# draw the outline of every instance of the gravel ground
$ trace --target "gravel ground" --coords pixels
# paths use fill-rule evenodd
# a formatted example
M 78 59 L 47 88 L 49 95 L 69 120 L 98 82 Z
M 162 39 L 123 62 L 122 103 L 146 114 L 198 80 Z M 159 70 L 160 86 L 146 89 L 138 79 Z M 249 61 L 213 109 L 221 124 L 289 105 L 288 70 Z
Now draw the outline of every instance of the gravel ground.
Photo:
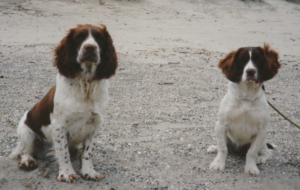
M 218 60 L 227 52 L 242 46 L 239 44 L 260 45 L 267 37 L 273 48 L 279 50 L 282 67 L 278 75 L 266 84 L 267 99 L 296 122 L 300 122 L 299 99 L 300 66 L 299 61 L 300 38 L 299 27 L 300 6 L 277 0 L 274 4 L 243 3 L 238 1 L 228 0 L 223 5 L 226 9 L 214 12 L 212 8 L 220 6 L 216 1 L 167 1 L 156 4 L 155 1 L 108 1 L 103 7 L 92 1 L 81 2 L 63 1 L 6 0 L 0 3 L 0 19 L 2 23 L 0 45 L 0 113 L 1 117 L 0 132 L 0 189 L 150 189 L 154 190 L 181 189 L 299 189 L 300 155 L 299 151 L 300 141 L 299 130 L 293 126 L 272 110 L 267 140 L 277 145 L 273 158 L 258 167 L 262 172 L 257 178 L 243 173 L 245 158 L 229 154 L 224 172 L 209 171 L 208 167 L 215 155 L 206 153 L 207 146 L 215 143 L 214 127 L 220 102 L 227 89 L 227 81 L 216 66 Z M 49 89 L 55 82 L 56 69 L 52 66 L 53 48 L 65 34 L 66 30 L 78 23 L 86 22 L 97 23 L 96 12 L 102 15 L 102 21 L 106 24 L 114 39 L 119 58 L 119 67 L 116 75 L 110 81 L 110 100 L 106 118 L 94 157 L 94 167 L 105 176 L 100 182 L 89 182 L 81 179 L 75 184 L 60 183 L 55 180 L 57 168 L 47 162 L 39 161 L 39 168 L 30 172 L 25 172 L 18 169 L 15 161 L 10 160 L 8 156 L 17 142 L 16 127 L 23 113 L 34 105 Z M 227 28 L 223 35 L 232 37 L 221 41 L 207 39 L 218 39 L 219 34 L 211 32 L 210 36 L 198 36 L 198 25 L 185 32 L 191 35 L 184 36 L 185 26 L 197 24 L 201 19 L 205 26 L 214 28 L 208 24 L 217 18 L 222 22 L 222 27 Z M 243 39 L 241 33 L 247 25 L 257 26 L 257 33 L 253 34 L 255 41 L 250 37 L 241 42 L 232 42 L 233 36 Z M 246 16 L 237 19 L 240 26 L 236 35 L 231 34 L 232 23 L 226 23 L 223 18 L 236 17 L 244 11 Z M 269 26 L 275 26 L 277 22 L 283 24 L 272 33 L 273 41 L 266 31 Z M 256 23 L 256 18 L 247 23 L 247 19 L 257 14 L 264 17 L 265 23 Z M 187 23 L 190 16 L 199 18 Z M 204 28 L 201 34 L 210 34 Z M 275 19 L 285 18 L 285 23 Z M 232 13 L 235 7 L 238 11 Z M 278 14 L 278 18 L 271 20 Z M 120 23 L 113 23 L 116 19 Z M 148 40 L 141 40 L 143 36 Z M 293 31 L 287 32 L 290 27 Z M 164 31 L 168 26 L 170 30 Z

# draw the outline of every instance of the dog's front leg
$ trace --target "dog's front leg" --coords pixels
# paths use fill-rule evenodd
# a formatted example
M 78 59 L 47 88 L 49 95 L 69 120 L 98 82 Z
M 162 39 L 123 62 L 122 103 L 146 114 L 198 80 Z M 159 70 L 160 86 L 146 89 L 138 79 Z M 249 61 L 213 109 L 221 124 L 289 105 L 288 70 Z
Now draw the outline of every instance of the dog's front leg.
M 225 163 L 228 152 L 227 145 L 226 127 L 226 126 L 219 121 L 217 121 L 215 129 L 216 134 L 217 138 L 217 144 L 218 150 L 217 155 L 213 162 L 210 165 L 210 169 L 219 170 L 224 170 L 225 166 Z
M 263 130 L 258 133 L 255 139 L 252 143 L 251 146 L 248 151 L 246 155 L 246 158 L 245 173 L 251 174 L 256 176 L 259 175 L 260 172 L 258 168 L 257 167 L 256 163 L 256 159 L 258 155 L 259 152 L 265 144 L 265 142 L 266 134 L 267 134 L 265 130 Z
M 75 180 L 79 179 L 79 177 L 74 170 L 71 163 L 70 158 L 66 133 L 65 127 L 62 124 L 54 122 L 52 123 L 53 128 L 52 137 L 55 150 L 55 154 L 58 164 L 59 168 L 59 172 L 57 178 L 58 181 L 72 183 L 77 181 Z
M 82 157 L 82 162 L 81 175 L 83 179 L 88 180 L 94 181 L 98 181 L 102 178 L 101 174 L 95 171 L 93 167 L 92 161 L 93 153 L 97 140 L 98 135 L 99 137 L 99 128 L 98 128 L 93 132 L 91 133 L 85 141 L 84 143 L 85 145 Z

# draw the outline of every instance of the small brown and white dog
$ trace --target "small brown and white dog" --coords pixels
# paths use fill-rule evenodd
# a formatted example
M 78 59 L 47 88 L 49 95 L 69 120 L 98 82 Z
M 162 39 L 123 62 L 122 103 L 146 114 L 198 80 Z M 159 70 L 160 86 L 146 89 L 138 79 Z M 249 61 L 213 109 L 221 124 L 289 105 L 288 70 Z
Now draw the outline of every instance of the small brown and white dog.
M 56 48 L 54 64 L 58 68 L 58 73 L 56 77 L 56 83 L 43 98 L 28 111 L 24 115 L 19 124 L 17 132 L 19 140 L 18 144 L 10 156 L 13 158 L 20 158 L 19 167 L 22 169 L 30 170 L 37 167 L 37 163 L 33 156 L 37 147 L 41 147 L 42 141 L 52 142 L 59 168 L 58 181 L 75 182 L 79 177 L 75 172 L 70 161 L 69 147 L 74 147 L 81 143 L 83 144 L 81 176 L 87 180 L 101 180 L 101 175 L 93 169 L 92 157 L 101 124 L 103 123 L 104 113 L 108 103 L 108 78 L 114 75 L 118 65 L 117 61 L 117 57 L 111 37 L 108 32 L 105 25 L 96 26 L 88 24 L 83 24 L 71 29 Z
M 259 171 L 256 164 L 265 163 L 267 159 L 271 156 L 271 145 L 265 143 L 267 132 L 267 125 L 269 118 L 269 114 L 268 105 L 263 87 L 263 82 L 272 79 L 277 73 L 281 65 L 278 61 L 278 53 L 270 48 L 268 44 L 264 44 L 264 47 L 246 47 L 240 48 L 227 54 L 224 59 L 220 59 L 218 66 L 229 80 L 227 93 L 221 102 L 218 114 L 218 120 L 215 127 L 217 141 L 217 145 L 211 145 L 207 151 L 208 153 L 217 152 L 217 156 L 210 165 L 210 169 L 220 170 L 224 170 L 225 166 L 225 161 L 229 150 L 241 151 L 246 149 L 246 163 L 244 171 L 249 174 L 258 175 Z

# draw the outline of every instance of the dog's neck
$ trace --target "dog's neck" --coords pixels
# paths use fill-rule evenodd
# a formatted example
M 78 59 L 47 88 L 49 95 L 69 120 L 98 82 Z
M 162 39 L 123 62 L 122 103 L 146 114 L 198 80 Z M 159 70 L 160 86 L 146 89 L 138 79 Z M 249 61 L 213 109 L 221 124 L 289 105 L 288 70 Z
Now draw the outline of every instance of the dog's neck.
M 264 92 L 262 88 L 263 83 L 247 82 L 238 82 L 240 83 L 229 82 L 228 85 L 228 89 L 237 99 L 241 99 L 248 100 L 252 101 L 260 97 L 264 94 Z
M 82 93 L 80 96 L 80 93 L 75 96 L 79 96 L 77 97 L 83 96 L 85 100 L 89 100 L 90 99 L 96 85 L 96 82 L 92 80 L 91 73 L 86 73 L 88 74 L 81 73 L 80 75 L 72 79 L 65 78 L 65 82 L 72 88 L 76 88 L 75 89 L 79 88 L 80 90 L 76 92 L 80 92 Z
M 80 78 L 84 81 L 88 83 L 91 83 L 96 73 L 96 71 L 98 64 L 96 63 L 85 63 L 81 64 L 82 71 L 79 75 Z

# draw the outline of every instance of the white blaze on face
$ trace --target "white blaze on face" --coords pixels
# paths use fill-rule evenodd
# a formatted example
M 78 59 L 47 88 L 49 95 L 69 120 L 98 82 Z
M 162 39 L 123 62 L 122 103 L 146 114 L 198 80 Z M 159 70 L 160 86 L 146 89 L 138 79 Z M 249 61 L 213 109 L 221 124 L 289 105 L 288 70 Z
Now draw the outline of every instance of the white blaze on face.
M 257 79 L 258 74 L 257 69 L 253 63 L 251 59 L 252 57 L 252 50 L 249 50 L 249 52 L 250 58 L 248 62 L 245 66 L 243 71 L 242 80 L 243 81 L 247 81 L 248 76 L 249 77 L 247 73 L 247 70 L 250 69 L 254 69 L 255 71 L 254 77 L 256 81 Z

